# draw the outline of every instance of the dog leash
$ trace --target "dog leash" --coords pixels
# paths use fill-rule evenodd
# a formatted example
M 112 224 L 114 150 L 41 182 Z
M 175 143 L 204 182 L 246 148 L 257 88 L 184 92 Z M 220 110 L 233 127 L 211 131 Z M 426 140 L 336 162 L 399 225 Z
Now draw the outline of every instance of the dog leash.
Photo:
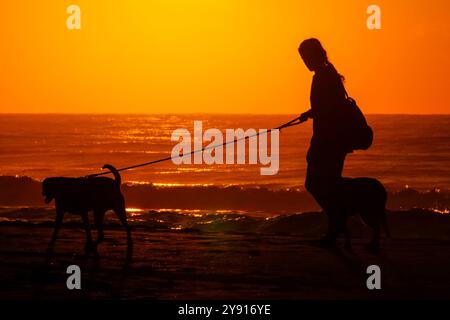
M 117 169 L 118 172 L 125 171 L 137 168 L 154 164 L 170 160 L 184 157 L 201 152 L 230 144 L 238 142 L 238 141 L 247 140 L 250 138 L 256 137 L 262 134 L 267 134 L 275 130 L 280 130 L 290 127 L 298 125 L 304 122 L 299 120 L 299 117 L 292 120 L 275 128 L 269 129 L 265 131 L 259 132 L 255 134 L 247 136 L 237 139 L 237 138 L 232 141 L 225 142 L 217 145 L 204 147 L 201 149 L 195 150 L 185 154 L 179 155 L 174 157 L 170 156 L 163 158 L 143 163 L 129 166 Z M 95 177 L 103 175 L 111 174 L 111 171 L 106 171 L 84 176 L 87 178 Z

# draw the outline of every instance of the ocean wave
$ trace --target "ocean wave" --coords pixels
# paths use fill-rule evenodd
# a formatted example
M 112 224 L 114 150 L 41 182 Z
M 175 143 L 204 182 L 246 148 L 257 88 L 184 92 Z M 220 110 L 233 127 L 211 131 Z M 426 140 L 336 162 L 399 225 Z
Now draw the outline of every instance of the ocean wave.
M 249 234 L 264 234 L 291 235 L 312 238 L 317 237 L 325 232 L 327 225 L 327 219 L 324 213 L 318 212 L 311 212 L 265 217 L 259 217 L 238 213 L 213 213 L 158 210 L 142 210 L 144 211 L 129 213 L 128 220 L 133 230 L 177 232 L 194 232 Z M 450 215 L 436 212 L 432 210 L 418 209 L 413 209 L 406 211 L 389 211 L 387 216 L 393 238 L 417 238 L 450 239 Z M 20 208 L 2 207 L 0 211 L 0 227 L 40 227 L 53 228 L 55 215 L 54 210 L 47 208 L 36 208 L 30 207 Z M 371 231 L 358 217 L 350 217 L 349 225 L 353 237 L 370 237 Z M 64 219 L 63 228 L 84 228 L 79 216 L 67 214 Z M 115 229 L 120 230 L 124 228 L 114 214 L 108 213 L 105 219 L 105 229 Z
M 231 210 L 235 212 L 244 212 L 250 215 L 262 216 L 266 217 L 283 214 L 289 214 L 308 211 L 316 211 L 320 209 L 312 197 L 301 187 L 288 188 L 277 185 L 181 185 L 174 184 L 163 185 L 132 183 L 124 183 L 122 188 L 126 201 L 127 207 L 153 209 L 208 210 L 215 212 L 219 210 Z M 411 188 L 405 188 L 400 190 L 389 190 L 387 207 L 391 210 L 408 210 L 412 208 L 424 208 L 441 212 L 448 212 L 450 205 L 450 192 L 432 188 L 428 191 L 418 191 Z M 0 206 L 30 206 L 39 207 L 43 205 L 43 199 L 41 193 L 41 182 L 28 177 L 10 176 L 0 176 Z

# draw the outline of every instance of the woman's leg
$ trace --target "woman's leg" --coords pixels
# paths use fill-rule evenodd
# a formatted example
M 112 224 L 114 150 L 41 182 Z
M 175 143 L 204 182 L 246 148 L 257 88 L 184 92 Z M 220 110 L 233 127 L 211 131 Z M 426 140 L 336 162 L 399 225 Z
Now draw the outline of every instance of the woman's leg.
M 305 183 L 305 187 L 312 195 L 327 215 L 328 219 L 328 229 L 326 234 L 322 241 L 327 244 L 332 245 L 334 244 L 339 233 L 344 232 L 346 228 L 342 225 L 346 220 L 340 204 L 340 200 L 338 196 L 337 188 L 342 176 L 343 167 L 346 153 L 327 153 L 314 158 L 308 157 L 308 165 Z

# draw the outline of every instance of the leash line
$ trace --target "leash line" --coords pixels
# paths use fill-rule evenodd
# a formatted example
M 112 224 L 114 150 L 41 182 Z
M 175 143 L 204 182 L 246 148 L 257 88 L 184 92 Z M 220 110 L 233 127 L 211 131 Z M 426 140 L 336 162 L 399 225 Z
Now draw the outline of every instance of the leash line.
M 117 169 L 118 172 L 130 170 L 137 168 L 154 164 L 170 160 L 184 157 L 190 155 L 202 152 L 222 146 L 226 145 L 251 138 L 256 137 L 262 134 L 267 134 L 275 130 L 280 130 L 303 123 L 298 117 L 288 122 L 275 128 L 269 129 L 268 130 L 251 135 L 238 139 L 236 138 L 232 141 L 228 141 L 218 145 L 208 146 L 201 149 L 195 150 L 185 154 L 179 155 L 175 157 L 170 156 L 163 158 L 143 163 L 125 167 Z M 88 178 L 91 177 L 95 177 L 110 174 L 112 173 L 109 171 L 101 172 L 84 176 Z

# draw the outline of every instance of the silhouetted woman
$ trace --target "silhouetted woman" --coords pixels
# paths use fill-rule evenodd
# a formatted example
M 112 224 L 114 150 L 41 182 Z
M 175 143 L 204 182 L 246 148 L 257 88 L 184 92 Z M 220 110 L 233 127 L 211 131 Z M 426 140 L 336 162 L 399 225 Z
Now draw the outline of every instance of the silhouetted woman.
M 307 156 L 307 171 L 305 185 L 306 189 L 310 192 L 318 203 L 327 214 L 331 221 L 340 213 L 336 213 L 338 206 L 338 199 L 336 195 L 337 185 L 341 179 L 346 152 L 342 142 L 338 138 L 340 108 L 346 101 L 346 93 L 343 83 L 343 78 L 328 59 L 327 54 L 318 39 L 307 39 L 301 43 L 298 51 L 308 69 L 314 72 L 310 98 L 311 109 L 299 116 L 300 121 L 305 121 L 309 118 L 313 119 L 313 133 Z M 326 236 L 321 240 L 321 244 L 328 245 L 334 244 L 338 231 L 333 229 L 334 223 L 329 223 L 329 228 Z

